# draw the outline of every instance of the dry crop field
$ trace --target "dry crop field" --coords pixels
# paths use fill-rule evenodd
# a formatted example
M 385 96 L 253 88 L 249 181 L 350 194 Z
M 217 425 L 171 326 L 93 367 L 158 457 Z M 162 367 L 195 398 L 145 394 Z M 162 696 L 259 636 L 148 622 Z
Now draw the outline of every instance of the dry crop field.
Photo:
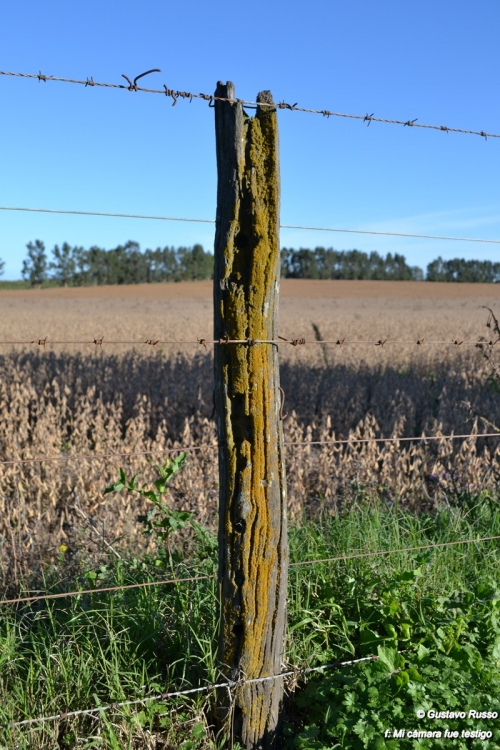
M 195 510 L 202 523 L 215 523 L 217 478 L 215 425 L 212 419 L 212 348 L 199 345 L 117 345 L 105 342 L 212 338 L 212 282 L 0 292 L 0 340 L 29 341 L 49 336 L 45 349 L 34 344 L 1 345 L 0 358 L 0 460 L 156 451 L 156 455 L 0 465 L 0 558 L 3 574 L 13 580 L 24 570 L 54 556 L 60 544 L 66 544 L 77 562 L 99 553 L 102 535 L 131 545 L 146 544 L 138 533 L 137 514 L 143 509 L 137 501 L 121 495 L 103 497 L 104 487 L 117 477 L 119 467 L 148 476 L 151 464 L 166 459 L 165 449 L 200 444 L 204 449 L 189 454 L 186 468 L 173 479 L 171 501 L 177 508 Z M 287 450 L 290 513 L 335 511 L 362 495 L 423 507 L 498 483 L 496 460 L 500 441 L 495 438 L 418 443 L 372 443 L 312 446 L 310 441 L 349 437 L 412 436 L 485 431 L 485 424 L 470 414 L 482 415 L 495 424 L 500 420 L 498 385 L 490 376 L 491 366 L 475 346 L 434 344 L 430 340 L 475 340 L 488 334 L 486 305 L 500 314 L 500 286 L 409 282 L 309 281 L 288 279 L 281 282 L 280 335 L 292 338 L 346 339 L 345 345 L 280 346 L 281 382 L 286 394 L 284 430 L 286 442 L 307 441 Z M 90 341 L 104 336 L 103 347 L 85 344 L 51 345 L 52 340 Z M 390 339 L 383 347 L 348 342 L 374 340 Z M 91 530 L 81 513 L 87 514 L 98 533 Z M 410 342 L 391 344 L 391 338 Z

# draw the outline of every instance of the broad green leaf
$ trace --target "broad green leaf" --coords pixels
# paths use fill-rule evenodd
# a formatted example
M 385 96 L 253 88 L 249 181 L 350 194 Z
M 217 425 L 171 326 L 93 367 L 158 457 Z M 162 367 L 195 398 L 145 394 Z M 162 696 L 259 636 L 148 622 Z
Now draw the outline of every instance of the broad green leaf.
M 397 650 L 389 647 L 385 647 L 379 645 L 377 649 L 378 653 L 379 661 L 383 664 L 388 668 L 390 672 L 393 672 L 405 665 L 404 664 L 404 659 L 402 655 L 398 654 Z
M 422 644 L 419 644 L 417 651 L 417 657 L 419 661 L 423 661 L 429 658 L 430 653 L 431 653 L 429 649 Z
M 205 727 L 203 723 L 199 723 L 195 725 L 194 725 L 192 729 L 192 733 L 193 737 L 197 740 L 200 740 L 204 738 L 206 733 Z

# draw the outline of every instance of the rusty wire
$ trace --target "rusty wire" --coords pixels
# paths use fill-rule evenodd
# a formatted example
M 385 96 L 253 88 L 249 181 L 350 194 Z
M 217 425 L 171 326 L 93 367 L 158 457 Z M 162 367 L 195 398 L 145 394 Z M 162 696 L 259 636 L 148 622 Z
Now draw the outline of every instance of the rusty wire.
M 52 462 L 99 460 L 114 458 L 124 458 L 149 455 L 159 455 L 182 452 L 188 452 L 207 449 L 215 450 L 222 446 L 218 444 L 208 444 L 204 445 L 142 451 L 107 453 L 65 455 L 5 460 L 0 460 L 0 465 L 13 465 Z M 381 443 L 420 442 L 463 439 L 473 439 L 495 437 L 500 437 L 499 431 L 489 433 L 473 433 L 453 435 L 433 435 L 429 436 L 366 438 L 351 438 L 316 441 L 302 441 L 284 442 L 284 446 L 297 446 L 302 445 L 306 446 L 319 445 L 349 445 L 369 443 Z M 288 414 L 282 415 L 284 399 L 281 403 L 280 420 L 286 418 Z
M 458 128 L 440 125 L 425 124 L 417 122 L 418 118 L 411 120 L 400 120 L 376 117 L 372 114 L 360 115 L 342 113 L 325 109 L 313 109 L 298 106 L 298 102 L 291 104 L 285 102 L 269 103 L 227 98 L 208 94 L 179 91 L 169 88 L 164 84 L 162 89 L 152 89 L 140 87 L 136 83 L 138 79 L 153 72 L 161 72 L 160 69 L 153 69 L 140 74 L 132 82 L 128 76 L 121 74 L 127 81 L 128 85 L 95 82 L 92 77 L 85 80 L 72 79 L 45 75 L 40 72 L 36 74 L 30 74 L 8 71 L 0 71 L 0 75 L 25 78 L 36 79 L 40 82 L 55 81 L 82 85 L 86 87 L 100 87 L 163 95 L 172 99 L 172 107 L 177 104 L 178 99 L 189 99 L 190 103 L 195 99 L 200 99 L 208 102 L 209 106 L 214 106 L 214 102 L 219 101 L 234 104 L 240 104 L 252 107 L 267 107 L 274 110 L 279 109 L 319 115 L 326 117 L 338 117 L 366 122 L 368 126 L 373 122 L 400 125 L 409 127 L 438 130 L 448 133 L 452 132 L 479 136 L 485 138 L 500 138 L 500 134 Z
M 32 596 L 0 600 L 0 605 L 4 605 L 73 597 L 88 594 L 114 592 L 139 588 L 204 580 L 213 580 L 217 575 L 206 575 L 145 582 L 141 583 L 65 592 L 54 594 L 43 594 Z M 369 552 L 340 555 L 333 557 L 289 563 L 289 567 L 297 567 L 306 565 L 319 564 L 387 555 L 436 548 L 486 542 L 500 539 L 500 535 L 438 543 L 386 550 L 381 550 Z
M 328 664 L 315 667 L 296 668 L 282 673 L 259 678 L 243 679 L 236 681 L 228 680 L 218 684 L 212 684 L 194 688 L 148 696 L 142 698 L 105 705 L 92 708 L 60 713 L 55 715 L 24 720 L 10 724 L 10 728 L 56 720 L 62 720 L 81 715 L 90 715 L 104 711 L 115 710 L 121 707 L 143 704 L 152 701 L 160 701 L 175 697 L 205 692 L 210 692 L 217 689 L 225 689 L 238 688 L 246 684 L 262 683 L 267 681 L 290 678 L 295 680 L 303 675 L 323 670 L 342 667 L 367 661 L 378 660 L 378 654 L 345 661 L 339 660 Z
M 197 338 L 196 340 L 159 339 L 149 338 L 145 340 L 106 340 L 104 336 L 96 337 L 92 339 L 72 340 L 52 340 L 47 337 L 22 340 L 0 340 L 0 345 L 26 345 L 35 344 L 43 349 L 48 345 L 92 345 L 102 349 L 103 345 L 119 345 L 136 346 L 149 345 L 153 348 L 159 344 L 168 345 L 201 345 L 206 348 L 207 344 L 214 345 L 240 344 L 250 346 L 258 344 L 269 344 L 278 346 L 280 344 L 289 344 L 295 347 L 306 345 L 333 345 L 341 347 L 355 345 L 368 345 L 382 348 L 387 345 L 416 346 L 430 345 L 449 346 L 473 346 L 477 348 L 486 347 L 493 347 L 500 343 L 500 338 L 492 339 L 465 340 L 458 337 L 445 340 L 427 339 L 423 337 L 418 339 L 399 339 L 381 338 L 350 340 L 345 337 L 331 340 L 296 338 L 288 338 L 280 336 L 276 339 L 231 339 L 226 335 L 218 339 Z
M 281 229 L 291 229 L 334 232 L 403 237 L 452 241 L 477 242 L 483 243 L 500 244 L 500 239 L 495 239 L 434 235 L 387 231 L 342 228 L 334 227 L 324 227 L 301 225 L 280 224 Z M 133 214 L 89 211 L 24 207 L 0 206 L 0 210 L 48 213 L 68 215 L 76 215 L 119 218 L 184 222 L 207 223 L 216 223 L 214 219 L 208 219 L 185 217 L 175 217 L 156 215 Z

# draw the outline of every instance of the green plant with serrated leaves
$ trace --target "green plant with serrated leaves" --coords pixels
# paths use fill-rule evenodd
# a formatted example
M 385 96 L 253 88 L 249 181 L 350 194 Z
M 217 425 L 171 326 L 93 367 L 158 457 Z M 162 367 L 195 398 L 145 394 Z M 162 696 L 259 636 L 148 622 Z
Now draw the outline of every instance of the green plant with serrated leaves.
M 349 750 L 418 750 L 451 746 L 444 736 L 445 729 L 469 732 L 473 730 L 493 731 L 493 738 L 469 743 L 463 738 L 452 745 L 459 750 L 475 749 L 492 750 L 499 747 L 500 733 L 495 723 L 469 718 L 469 710 L 500 712 L 500 595 L 495 584 L 478 583 L 473 590 L 454 592 L 447 596 L 427 596 L 422 594 L 425 560 L 423 555 L 414 569 L 395 571 L 389 578 L 370 574 L 367 580 L 348 578 L 343 607 L 346 620 L 353 630 L 350 636 L 358 654 L 375 654 L 377 659 L 345 666 L 310 681 L 295 699 L 303 725 L 288 730 L 287 747 L 296 750 L 327 750 L 334 748 Z M 465 718 L 457 721 L 417 719 L 417 711 L 443 708 L 465 712 Z M 421 738 L 418 742 L 392 732 L 405 727 L 425 731 L 431 729 L 443 732 L 441 738 Z
M 146 483 L 139 485 L 138 480 L 140 473 L 135 473 L 129 481 L 124 470 L 120 468 L 120 479 L 106 488 L 102 494 L 119 493 L 125 490 L 129 493 L 136 493 L 153 503 L 154 507 L 145 514 L 138 517 L 138 521 L 143 524 L 143 533 L 154 537 L 158 540 L 165 543 L 168 557 L 172 559 L 171 538 L 172 534 L 185 527 L 193 516 L 190 512 L 171 509 L 163 498 L 167 491 L 167 485 L 171 479 L 184 465 L 187 453 L 183 452 L 173 460 L 167 459 L 164 465 L 155 465 L 159 477 L 153 482 L 154 490 Z

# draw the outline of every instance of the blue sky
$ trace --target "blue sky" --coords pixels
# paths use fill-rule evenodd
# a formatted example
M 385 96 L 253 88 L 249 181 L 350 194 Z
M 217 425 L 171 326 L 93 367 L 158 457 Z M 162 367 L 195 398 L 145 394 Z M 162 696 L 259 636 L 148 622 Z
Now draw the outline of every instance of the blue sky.
M 3 6 L 0 24 L 0 69 L 118 83 L 156 66 L 163 72 L 149 76 L 148 86 L 212 93 L 218 80 L 233 80 L 238 96 L 252 100 L 261 89 L 271 89 L 275 98 L 308 107 L 391 118 L 500 133 L 499 70 L 500 5 L 497 0 L 476 3 L 446 0 L 409 3 L 393 0 L 310 0 L 306 3 L 213 1 L 76 2 L 20 0 Z M 202 101 L 172 103 L 161 96 L 0 77 L 2 166 L 0 185 L 0 205 L 39 207 L 215 218 L 216 176 L 213 111 Z M 282 192 L 282 223 L 500 238 L 500 140 L 394 126 L 282 111 L 280 117 Z M 0 255 L 6 262 L 4 278 L 19 278 L 26 243 L 40 237 L 49 249 L 65 241 L 74 245 L 112 247 L 131 238 L 145 247 L 201 244 L 212 250 L 213 225 L 43 215 L 1 211 Z M 301 231 L 282 230 L 281 245 L 402 252 L 410 263 L 424 266 L 437 256 L 500 260 L 500 246 Z

